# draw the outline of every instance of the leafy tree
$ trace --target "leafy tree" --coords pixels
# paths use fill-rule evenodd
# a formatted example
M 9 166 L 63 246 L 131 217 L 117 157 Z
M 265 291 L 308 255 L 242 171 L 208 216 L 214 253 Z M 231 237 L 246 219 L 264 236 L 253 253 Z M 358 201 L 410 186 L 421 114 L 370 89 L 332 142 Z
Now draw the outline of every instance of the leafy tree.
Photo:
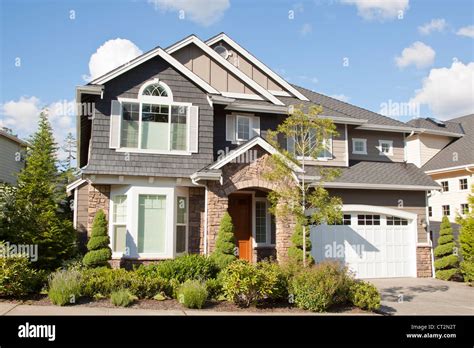
M 452 228 L 449 220 L 447 216 L 444 216 L 441 223 L 440 230 L 440 236 L 438 240 L 438 245 L 434 251 L 434 255 L 436 259 L 434 263 L 435 268 L 436 272 L 436 278 L 446 280 L 450 280 L 458 274 L 458 256 L 454 254 L 456 246 L 454 240 Z
M 67 219 L 61 206 L 65 200 L 65 188 L 63 181 L 62 174 L 58 172 L 56 165 L 56 153 L 57 149 L 53 136 L 51 127 L 46 112 L 42 112 L 39 117 L 38 129 L 29 140 L 30 146 L 27 152 L 25 166 L 18 175 L 17 188 L 11 192 L 12 195 L 6 204 L 3 218 L 2 229 L 0 233 L 0 238 L 16 244 L 31 244 L 38 245 L 38 260 L 34 265 L 39 268 L 54 268 L 60 265 L 62 261 L 74 256 L 76 251 L 76 234 L 71 221 Z
M 310 254 L 311 243 L 308 243 L 309 229 L 310 224 L 319 224 L 323 222 L 333 223 L 340 220 L 342 216 L 340 208 L 342 203 L 340 198 L 330 196 L 323 186 L 323 182 L 333 180 L 338 174 L 338 170 L 331 170 L 316 166 L 316 171 L 308 176 L 307 169 L 307 159 L 316 159 L 329 150 L 327 139 L 337 135 L 336 127 L 330 119 L 318 117 L 322 110 L 321 106 L 310 106 L 306 111 L 302 105 L 293 109 L 289 116 L 278 127 L 276 131 L 268 131 L 268 140 L 279 152 L 271 157 L 269 162 L 272 170 L 264 174 L 265 178 L 277 185 L 278 189 L 270 192 L 268 198 L 272 205 L 271 209 L 272 213 L 283 218 L 293 216 L 296 220 L 298 226 L 292 239 L 293 245 L 289 252 L 293 258 L 300 258 L 304 266 L 311 263 Z M 281 142 L 287 140 L 287 149 L 281 147 Z M 297 256 L 299 250 L 301 250 L 301 256 Z M 316 175 L 318 180 L 313 180 Z
M 221 220 L 219 230 L 217 236 L 216 243 L 216 247 L 211 257 L 221 269 L 226 267 L 229 264 L 236 259 L 235 252 L 234 227 L 231 216 L 228 212 L 225 212 Z
M 303 263 L 303 227 L 300 223 L 296 223 L 296 227 L 291 239 L 292 244 L 288 250 L 288 254 L 290 261 L 297 263 Z M 305 232 L 306 232 L 305 240 L 306 244 L 306 262 L 309 266 L 314 263 L 314 259 L 311 255 L 311 247 L 312 247 L 310 239 L 310 230 L 308 227 Z
M 469 205 L 469 211 L 464 218 L 459 217 L 458 222 L 460 225 L 459 242 L 461 255 L 463 259 L 460 263 L 460 270 L 464 278 L 465 282 L 474 283 L 474 184 L 472 187 L 472 194 L 468 197 Z
M 107 266 L 112 254 L 111 250 L 109 246 L 110 242 L 110 239 L 108 235 L 107 220 L 105 214 L 102 210 L 99 210 L 95 216 L 92 227 L 91 237 L 87 245 L 87 249 L 89 250 L 86 254 L 83 259 L 83 265 L 90 267 Z

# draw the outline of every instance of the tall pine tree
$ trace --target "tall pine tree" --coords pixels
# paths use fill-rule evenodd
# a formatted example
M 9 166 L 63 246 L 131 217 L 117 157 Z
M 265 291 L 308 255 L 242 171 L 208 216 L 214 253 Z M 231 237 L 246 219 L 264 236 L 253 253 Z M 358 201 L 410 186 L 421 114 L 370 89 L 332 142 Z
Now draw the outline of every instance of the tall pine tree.
M 30 147 L 27 153 L 25 166 L 18 176 L 17 187 L 14 194 L 14 198 L 7 209 L 5 218 L 8 222 L 4 227 L 0 238 L 15 244 L 29 244 L 38 245 L 38 261 L 33 264 L 40 268 L 54 268 L 60 265 L 61 261 L 69 258 L 76 253 L 76 234 L 71 221 L 67 219 L 61 206 L 65 200 L 65 189 L 63 177 L 56 167 L 56 155 L 57 147 L 54 141 L 52 130 L 46 112 L 42 112 L 39 117 L 38 130 L 30 139 Z

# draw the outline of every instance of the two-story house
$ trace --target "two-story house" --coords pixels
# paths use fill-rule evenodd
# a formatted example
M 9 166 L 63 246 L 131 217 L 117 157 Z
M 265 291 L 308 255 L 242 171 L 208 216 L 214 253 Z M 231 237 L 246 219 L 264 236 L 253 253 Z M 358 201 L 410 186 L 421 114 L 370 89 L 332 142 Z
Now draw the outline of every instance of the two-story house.
M 337 126 L 338 135 L 326 141 L 328 150 L 318 158 L 312 159 L 307 174 L 317 183 L 316 165 L 338 167 L 342 173 L 335 181 L 324 183 L 329 192 L 342 198 L 344 219 L 341 225 L 312 227 L 313 254 L 317 261 L 329 258 L 342 260 L 361 277 L 432 276 L 432 254 L 428 235 L 427 192 L 438 188 L 437 184 L 414 164 L 406 163 L 405 138 L 418 129 L 387 117 L 288 83 L 240 45 L 223 33 L 204 42 L 192 35 L 165 49 L 158 47 L 76 89 L 76 100 L 84 105 L 94 105 L 91 112 L 80 112 L 77 119 L 78 163 L 83 177 L 68 187 L 76 195 L 74 224 L 85 232 L 90 230 L 94 216 L 100 208 L 107 213 L 114 261 L 143 262 L 175 257 L 185 252 L 207 254 L 213 252 L 221 217 L 228 210 L 233 219 L 239 257 L 253 262 L 271 256 L 279 260 L 286 260 L 295 223 L 288 218 L 274 217 L 269 213 L 268 193 L 276 187 L 261 174 L 267 169 L 266 158 L 278 151 L 265 140 L 268 129 L 274 129 L 286 116 L 291 105 L 322 105 L 322 117 L 331 118 Z M 282 144 L 290 149 L 293 141 L 282 139 Z M 295 167 L 295 178 L 301 177 L 301 168 Z
M 415 134 L 407 139 L 407 148 L 409 152 L 409 159 L 419 166 L 441 186 L 441 190 L 436 190 L 429 193 L 428 198 L 430 226 L 433 244 L 436 246 L 439 235 L 439 228 L 443 216 L 447 216 L 452 224 L 456 238 L 460 226 L 456 224 L 456 218 L 463 215 L 469 211 L 468 197 L 474 184 L 474 114 L 442 121 L 431 118 L 425 119 L 421 118 L 412 120 L 409 124 L 425 130 L 421 133 Z
M 28 143 L 20 139 L 11 132 L 11 130 L 3 128 L 5 129 L 0 129 L 0 183 L 6 183 L 12 185 L 16 185 L 18 172 L 24 167 L 24 156 Z

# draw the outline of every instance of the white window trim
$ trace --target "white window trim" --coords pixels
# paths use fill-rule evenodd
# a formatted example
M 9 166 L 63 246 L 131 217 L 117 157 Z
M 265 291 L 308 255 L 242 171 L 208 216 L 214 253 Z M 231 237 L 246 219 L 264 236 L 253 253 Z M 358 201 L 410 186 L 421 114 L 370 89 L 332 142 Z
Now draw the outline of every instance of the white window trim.
M 449 180 L 441 180 L 440 183 L 441 189 L 441 193 L 451 192 L 450 191 L 450 189 Z M 447 190 L 444 190 L 444 188 L 443 183 L 445 182 L 447 183 L 446 188 L 447 186 Z
M 131 216 L 130 215 L 131 212 L 130 199 L 126 189 L 120 188 L 122 189 L 115 189 L 113 193 L 112 191 L 110 196 L 109 213 L 109 221 L 108 226 L 110 243 L 110 247 L 112 251 L 112 259 L 115 259 L 129 256 L 127 253 L 127 249 L 129 252 L 129 247 L 127 244 L 127 236 L 129 229 Z M 114 198 L 118 196 L 126 196 L 126 211 L 127 209 L 126 222 L 124 223 L 114 223 L 113 219 L 115 211 L 114 208 Z M 121 226 L 125 225 L 126 229 L 126 235 L 125 237 L 126 243 L 124 252 L 117 252 L 114 250 L 115 240 L 114 228 L 117 224 Z
M 271 214 L 268 210 L 269 206 L 269 201 L 264 197 L 255 197 L 254 195 L 253 200 L 252 208 L 253 212 L 253 233 L 254 247 L 274 247 L 275 245 L 276 244 L 271 244 Z M 257 243 L 256 236 L 256 202 L 264 202 L 265 204 L 266 216 L 266 240 L 263 244 L 262 242 Z
M 327 148 L 332 149 L 333 147 L 333 138 L 331 135 L 331 137 L 323 139 L 323 143 L 326 149 Z M 332 151 L 329 156 L 319 156 L 318 155 L 317 160 L 322 161 L 326 161 L 334 159 Z M 329 142 L 330 146 L 327 146 L 326 142 Z
M 352 138 L 352 154 L 358 154 L 367 155 L 367 139 L 363 138 Z M 356 151 L 355 147 L 355 143 L 358 142 L 362 142 L 364 145 L 364 151 Z
M 153 154 L 180 155 L 192 155 L 189 150 L 190 144 L 190 108 L 193 104 L 191 103 L 169 101 L 169 97 L 160 97 L 140 96 L 136 99 L 130 98 L 116 98 L 121 103 L 132 103 L 139 104 L 139 125 L 138 144 L 138 148 L 121 147 L 121 135 L 122 115 L 123 107 L 121 106 L 119 133 L 119 141 L 120 147 L 116 149 L 116 152 L 143 153 Z M 172 106 L 187 106 L 187 129 L 186 133 L 188 150 L 171 150 L 171 139 L 169 139 L 167 146 L 168 146 L 168 150 L 143 149 L 141 144 L 142 128 L 142 108 L 143 104 L 165 105 L 169 105 L 168 120 L 168 134 L 171 135 L 171 112 Z
M 241 115 L 235 115 L 235 138 L 236 142 L 243 142 L 247 141 L 251 139 L 252 127 L 252 118 L 251 116 Z M 247 139 L 239 138 L 238 135 L 238 124 L 239 119 L 248 119 L 249 128 L 248 135 L 249 133 L 249 138 Z
M 379 140 L 379 155 L 384 156 L 393 156 L 393 141 L 391 140 Z M 388 144 L 389 146 L 389 152 L 387 153 L 383 152 L 382 149 L 382 145 L 384 144 Z
M 177 206 L 175 210 L 174 223 L 174 233 L 175 235 L 174 240 L 173 251 L 174 255 L 181 255 L 186 254 L 189 250 L 189 197 L 188 190 L 183 188 L 175 188 L 175 197 L 174 202 L 176 206 L 178 197 L 184 197 L 186 200 L 186 207 L 185 224 L 178 224 L 177 219 L 177 215 L 178 211 Z M 177 232 L 177 226 L 186 226 L 185 239 L 185 248 L 184 252 L 178 253 L 176 252 Z

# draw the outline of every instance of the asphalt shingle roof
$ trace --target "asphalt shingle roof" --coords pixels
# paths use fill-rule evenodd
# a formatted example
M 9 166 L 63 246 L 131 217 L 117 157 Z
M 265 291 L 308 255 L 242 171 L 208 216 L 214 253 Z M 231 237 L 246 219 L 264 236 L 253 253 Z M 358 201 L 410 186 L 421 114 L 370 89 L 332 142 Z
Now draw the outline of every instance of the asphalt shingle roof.
M 406 123 L 414 127 L 427 129 L 441 131 L 449 132 L 459 134 L 464 134 L 463 128 L 459 122 L 454 122 L 451 120 L 447 121 L 443 121 L 445 125 L 445 127 L 440 126 L 429 120 L 424 118 L 418 118 L 410 120 Z
M 339 183 L 377 184 L 382 185 L 398 185 L 435 186 L 439 185 L 434 181 L 420 169 L 413 164 L 402 162 L 379 162 L 361 161 L 359 162 L 353 162 L 348 168 L 339 168 L 341 175 L 335 178 L 334 182 Z M 318 167 L 310 167 L 307 171 L 309 175 L 317 175 Z
M 425 164 L 422 168 L 425 171 L 435 170 L 440 169 L 465 165 L 474 164 L 474 114 L 473 114 L 449 120 L 449 123 L 459 123 L 465 134 L 464 136 L 452 142 L 439 152 Z

